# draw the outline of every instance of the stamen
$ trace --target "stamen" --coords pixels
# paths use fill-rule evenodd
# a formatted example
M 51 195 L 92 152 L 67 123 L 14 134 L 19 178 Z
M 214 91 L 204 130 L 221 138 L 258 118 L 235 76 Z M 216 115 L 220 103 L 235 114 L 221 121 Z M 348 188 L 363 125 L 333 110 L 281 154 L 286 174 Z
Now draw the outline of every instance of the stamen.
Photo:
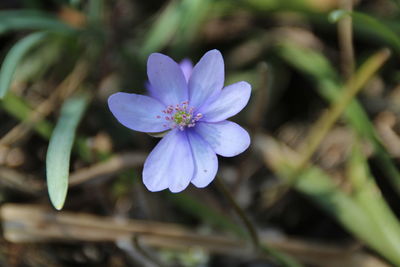
M 165 110 L 161 111 L 165 114 L 171 115 L 169 116 L 165 116 L 165 120 L 167 121 L 170 128 L 172 129 L 177 128 L 182 131 L 187 127 L 189 128 L 194 127 L 196 122 L 200 120 L 203 116 L 201 113 L 197 113 L 194 117 L 193 111 L 194 113 L 194 107 L 189 107 L 189 101 L 185 101 L 180 104 L 172 105 L 168 105 Z M 157 118 L 161 118 L 161 116 L 157 116 Z

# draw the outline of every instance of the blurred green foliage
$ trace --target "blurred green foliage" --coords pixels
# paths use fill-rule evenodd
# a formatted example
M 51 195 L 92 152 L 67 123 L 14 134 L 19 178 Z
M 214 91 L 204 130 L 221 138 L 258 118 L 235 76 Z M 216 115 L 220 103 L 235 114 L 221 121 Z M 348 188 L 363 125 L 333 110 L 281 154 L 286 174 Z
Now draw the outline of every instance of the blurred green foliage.
M 113 92 L 126 89 L 133 93 L 142 90 L 146 81 L 144 65 L 150 52 L 162 52 L 171 55 L 178 61 L 186 57 L 196 60 L 205 51 L 211 48 L 219 48 L 226 58 L 227 81 L 251 80 L 253 84 L 253 99 L 245 117 L 244 124 L 249 127 L 256 111 L 263 110 L 261 122 L 252 131 L 255 138 L 265 131 L 272 133 L 265 148 L 266 160 L 269 164 L 264 167 L 276 179 L 309 197 L 348 231 L 391 263 L 400 265 L 399 221 L 387 202 L 389 198 L 400 199 L 400 173 L 396 162 L 397 158 L 388 147 L 377 129 L 374 121 L 378 113 L 391 112 L 398 119 L 397 110 L 390 110 L 390 94 L 397 89 L 395 74 L 399 72 L 398 58 L 400 53 L 400 13 L 398 1 L 382 1 L 381 11 L 374 3 L 360 3 L 354 7 L 354 11 L 343 10 L 337 1 L 292 0 L 288 1 L 268 0 L 235 1 L 221 0 L 183 0 L 167 1 L 162 5 L 155 2 L 90 0 L 52 1 L 49 7 L 39 1 L 19 1 L 19 8 L 0 10 L 0 35 L 6 40 L 0 72 L 0 107 L 2 115 L 16 123 L 23 123 L 29 120 L 38 104 L 38 99 L 48 99 L 57 85 L 71 82 L 67 77 L 72 74 L 79 62 L 85 62 L 88 72 L 70 85 L 79 95 L 60 95 L 53 111 L 36 121 L 32 128 L 43 144 L 37 144 L 37 149 L 48 145 L 47 158 L 38 169 L 46 168 L 49 196 L 55 208 L 61 209 L 67 194 L 69 172 L 77 166 L 104 161 L 124 150 L 148 150 L 152 141 L 128 131 L 118 130 L 107 116 L 106 98 Z M 355 97 L 347 107 L 339 124 L 355 135 L 351 152 L 344 160 L 345 166 L 332 170 L 319 166 L 315 159 L 300 172 L 294 183 L 290 178 L 296 170 L 295 161 L 283 152 L 284 142 L 277 133 L 287 124 L 298 122 L 312 126 L 323 109 L 313 108 L 315 98 L 321 100 L 324 109 L 339 100 L 347 81 L 341 70 L 340 54 L 343 48 L 336 44 L 341 35 L 336 26 L 345 18 L 351 18 L 354 42 L 350 44 L 355 52 L 355 66 L 362 66 L 365 56 L 383 47 L 390 47 L 394 53 L 387 65 L 376 75 L 383 84 L 378 102 L 383 104 L 377 108 Z M 222 232 L 231 232 L 239 238 L 248 237 L 235 219 L 199 198 L 186 193 L 173 195 L 160 193 L 161 197 L 197 223 Z M 258 171 L 263 162 L 255 156 L 257 152 L 244 158 L 222 161 L 222 166 L 232 168 L 247 164 L 239 173 L 253 173 L 251 178 L 263 180 L 261 187 L 252 185 L 251 179 L 235 181 L 244 188 L 251 188 L 250 199 L 255 203 L 267 178 Z M 118 131 L 126 137 L 113 139 L 111 147 L 99 152 L 93 145 L 96 133 L 107 132 L 112 138 Z M 110 199 L 121 199 L 131 192 L 126 186 L 138 187 L 140 183 L 129 184 L 123 179 L 115 179 Z M 294 266 L 297 264 L 282 254 L 266 248 L 265 252 L 278 262 Z M 346 191 L 333 177 L 332 172 L 340 172 L 351 192 Z M 266 63 L 273 77 L 259 77 L 258 66 Z M 256 99 L 264 89 L 272 99 L 261 99 L 262 108 L 256 106 Z M 392 190 L 389 197 L 380 187 L 388 179 Z M 313 115 L 302 117 L 298 114 L 310 108 Z M 370 155 L 361 148 L 365 142 L 371 146 Z M 317 94 L 314 99 L 307 99 L 313 88 Z M 257 221 L 257 225 L 266 225 L 269 218 Z M 291 156 L 301 154 L 305 151 L 292 151 Z M 252 151 L 258 151 L 257 145 L 253 145 Z M 381 16 L 390 9 L 389 15 Z M 77 127 L 83 119 L 82 128 Z M 0 128 L 3 133 L 10 130 Z

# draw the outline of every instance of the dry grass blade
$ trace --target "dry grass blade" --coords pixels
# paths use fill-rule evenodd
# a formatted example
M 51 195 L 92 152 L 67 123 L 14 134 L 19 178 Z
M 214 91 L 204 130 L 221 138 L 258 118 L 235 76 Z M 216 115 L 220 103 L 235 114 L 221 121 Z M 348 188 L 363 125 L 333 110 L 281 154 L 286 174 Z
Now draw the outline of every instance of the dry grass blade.
M 341 67 L 344 77 L 347 79 L 351 77 L 354 71 L 355 62 L 354 58 L 353 37 L 352 20 L 351 16 L 347 16 L 338 21 L 338 36 L 340 48 L 341 63 Z M 340 5 L 343 9 L 349 12 L 353 10 L 353 0 L 341 0 Z
M 56 109 L 57 105 L 64 99 L 71 95 L 72 93 L 76 91 L 86 77 L 88 69 L 87 62 L 85 61 L 80 61 L 74 69 L 68 76 L 54 91 L 49 98 L 45 100 L 31 113 L 27 119 L 21 122 L 0 139 L 0 146 L 10 146 L 17 142 L 23 138 L 27 135 L 34 125 L 36 123 Z
M 342 94 L 326 113 L 324 113 L 314 125 L 311 130 L 305 143 L 304 153 L 297 169 L 300 170 L 304 168 L 311 158 L 326 135 L 356 95 L 381 67 L 388 59 L 390 55 L 390 51 L 388 49 L 384 49 L 369 58 L 366 63 L 362 65 L 359 71 L 346 83 L 345 88 Z

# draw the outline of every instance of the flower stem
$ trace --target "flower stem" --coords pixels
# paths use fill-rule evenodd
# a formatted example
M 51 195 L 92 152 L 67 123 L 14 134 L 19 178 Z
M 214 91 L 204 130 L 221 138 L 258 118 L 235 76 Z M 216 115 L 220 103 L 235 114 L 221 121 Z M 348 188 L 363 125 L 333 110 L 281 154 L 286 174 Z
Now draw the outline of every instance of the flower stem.
M 280 264 L 280 266 L 295 267 L 301 267 L 302 265 L 296 262 L 293 258 L 270 247 L 264 244 L 261 244 L 258 235 L 256 228 L 247 216 L 243 209 L 239 205 L 224 183 L 219 178 L 215 179 L 215 183 L 219 190 L 224 196 L 226 198 L 237 214 L 240 217 L 247 229 L 251 238 L 254 250 L 256 253 L 260 252 L 268 255 L 273 258 L 276 262 Z
M 257 251 L 258 251 L 260 247 L 260 243 L 257 232 L 255 227 L 247 216 L 244 211 L 239 205 L 234 198 L 220 178 L 216 178 L 215 181 L 216 185 L 221 193 L 222 193 L 229 203 L 233 208 L 239 217 L 240 217 L 248 231 L 253 245 L 253 248 Z

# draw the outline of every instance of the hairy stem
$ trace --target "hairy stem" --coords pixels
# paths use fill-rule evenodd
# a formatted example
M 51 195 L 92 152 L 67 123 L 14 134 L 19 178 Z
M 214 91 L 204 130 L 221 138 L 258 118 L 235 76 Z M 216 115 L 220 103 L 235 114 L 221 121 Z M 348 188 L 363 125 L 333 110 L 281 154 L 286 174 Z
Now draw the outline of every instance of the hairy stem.
M 255 227 L 247 216 L 243 209 L 241 208 L 232 195 L 229 191 L 225 184 L 218 177 L 215 181 L 216 185 L 221 193 L 222 193 L 232 207 L 243 222 L 249 233 L 253 246 L 255 250 L 258 250 L 260 246 L 260 243 L 258 235 Z

